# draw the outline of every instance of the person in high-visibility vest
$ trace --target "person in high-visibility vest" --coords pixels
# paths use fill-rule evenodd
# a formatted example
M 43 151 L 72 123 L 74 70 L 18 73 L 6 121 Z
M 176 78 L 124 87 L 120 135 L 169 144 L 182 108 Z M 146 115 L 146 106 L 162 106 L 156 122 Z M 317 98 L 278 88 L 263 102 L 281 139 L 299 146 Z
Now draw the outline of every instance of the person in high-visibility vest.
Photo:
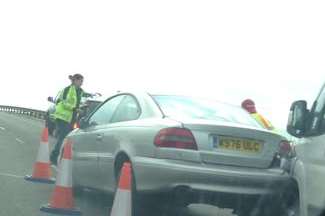
M 243 101 L 241 105 L 243 109 L 245 109 L 256 121 L 260 125 L 264 128 L 270 130 L 275 130 L 274 126 L 265 118 L 260 114 L 257 112 L 254 101 L 250 99 L 247 99 Z
M 78 111 L 82 95 L 83 96 L 89 96 L 92 95 L 84 92 L 81 87 L 83 83 L 83 76 L 80 74 L 70 75 L 69 78 L 71 81 L 71 85 L 63 89 L 60 93 L 59 99 L 56 102 L 54 117 L 56 122 L 56 126 L 57 140 L 56 144 L 50 155 L 50 160 L 53 165 L 57 165 L 57 159 L 60 152 L 61 146 L 65 138 L 73 128 L 72 125 L 76 122 L 76 118 Z

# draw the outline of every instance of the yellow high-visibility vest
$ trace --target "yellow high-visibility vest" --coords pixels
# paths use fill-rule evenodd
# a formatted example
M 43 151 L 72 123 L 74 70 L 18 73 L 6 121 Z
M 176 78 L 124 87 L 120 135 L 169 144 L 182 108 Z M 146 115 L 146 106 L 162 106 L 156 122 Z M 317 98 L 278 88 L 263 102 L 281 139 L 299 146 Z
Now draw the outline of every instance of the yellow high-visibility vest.
M 74 109 L 76 108 L 77 104 L 77 91 L 75 86 L 73 85 L 71 85 L 68 90 L 66 98 L 63 98 L 63 90 L 61 93 L 60 98 L 60 102 L 56 105 L 56 109 L 54 115 L 56 119 L 60 119 L 66 122 L 71 123 L 73 115 Z

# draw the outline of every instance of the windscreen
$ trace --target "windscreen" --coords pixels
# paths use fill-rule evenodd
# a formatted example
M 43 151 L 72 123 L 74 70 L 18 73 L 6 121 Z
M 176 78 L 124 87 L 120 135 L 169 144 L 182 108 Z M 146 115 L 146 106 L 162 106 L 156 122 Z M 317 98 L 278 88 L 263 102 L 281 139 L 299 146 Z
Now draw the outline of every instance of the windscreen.
M 246 125 L 261 128 L 259 124 L 245 111 L 242 108 L 210 100 L 181 96 L 159 95 L 152 96 L 153 97 L 165 115 L 176 118 L 182 118 L 201 119 L 228 122 Z

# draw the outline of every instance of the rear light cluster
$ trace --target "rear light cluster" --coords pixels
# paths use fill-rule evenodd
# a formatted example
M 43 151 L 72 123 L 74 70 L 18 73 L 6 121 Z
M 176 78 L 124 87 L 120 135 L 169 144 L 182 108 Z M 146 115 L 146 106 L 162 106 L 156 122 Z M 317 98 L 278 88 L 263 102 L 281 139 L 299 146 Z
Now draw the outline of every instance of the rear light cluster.
M 155 146 L 163 148 L 171 148 L 188 149 L 197 150 L 198 148 L 194 137 L 191 131 L 185 128 L 167 128 L 160 130 L 158 134 L 156 136 L 154 142 Z
M 284 140 L 279 143 L 279 151 L 275 154 L 271 167 L 280 167 L 285 170 L 289 171 L 290 169 L 291 168 L 287 166 L 291 163 L 288 163 L 290 160 L 295 157 L 295 152 L 294 147 L 289 141 L 285 140 Z

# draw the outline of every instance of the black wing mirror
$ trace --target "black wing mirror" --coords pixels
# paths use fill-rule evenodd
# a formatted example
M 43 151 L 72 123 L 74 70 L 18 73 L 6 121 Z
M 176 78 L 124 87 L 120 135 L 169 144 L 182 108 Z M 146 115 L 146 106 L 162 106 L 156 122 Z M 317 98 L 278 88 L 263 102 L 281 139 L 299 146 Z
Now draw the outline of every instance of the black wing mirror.
M 97 123 L 93 121 L 91 122 L 89 122 L 87 116 L 83 117 L 82 117 L 79 122 L 80 128 L 81 129 L 85 129 L 85 128 L 98 125 Z
M 82 117 L 79 122 L 80 128 L 81 129 L 87 128 L 89 125 L 88 121 L 87 121 L 86 117 Z
M 47 100 L 52 103 L 54 103 L 54 101 L 53 97 L 48 97 Z
M 305 125 L 307 117 L 309 112 L 307 109 L 307 102 L 302 100 L 298 101 L 293 102 L 290 109 L 288 121 L 287 126 L 287 132 L 291 135 L 299 138 L 303 136 L 305 131 Z

